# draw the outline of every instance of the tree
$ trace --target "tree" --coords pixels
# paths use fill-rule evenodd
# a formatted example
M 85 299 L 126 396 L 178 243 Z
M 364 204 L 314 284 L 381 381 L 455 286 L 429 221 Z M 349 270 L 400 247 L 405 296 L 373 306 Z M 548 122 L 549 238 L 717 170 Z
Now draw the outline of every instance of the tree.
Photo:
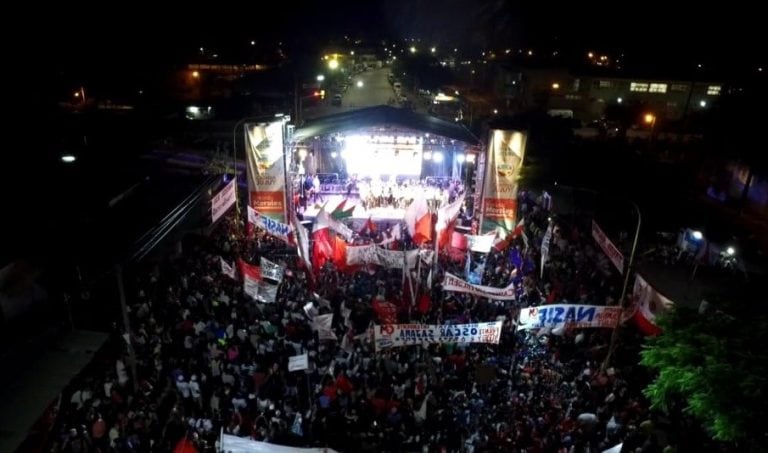
M 699 420 L 715 440 L 737 442 L 744 450 L 765 451 L 768 446 L 768 407 L 765 403 L 768 378 L 768 318 L 758 305 L 714 304 L 723 311 L 700 313 L 686 308 L 679 308 L 659 320 L 664 333 L 657 337 L 649 339 L 641 354 L 641 363 L 659 373 L 644 391 L 654 408 L 667 412 L 675 419 L 684 414 L 690 415 Z

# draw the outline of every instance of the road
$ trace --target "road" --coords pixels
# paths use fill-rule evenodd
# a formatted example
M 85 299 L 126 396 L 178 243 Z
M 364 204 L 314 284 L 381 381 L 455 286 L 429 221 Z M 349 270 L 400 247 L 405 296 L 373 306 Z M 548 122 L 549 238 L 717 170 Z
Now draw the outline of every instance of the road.
M 311 119 L 373 106 L 386 105 L 390 99 L 394 97 L 394 92 L 387 79 L 390 68 L 383 68 L 379 69 L 373 69 L 353 76 L 348 88 L 343 95 L 342 106 L 331 106 L 332 94 L 328 95 L 323 104 L 304 108 L 302 111 L 304 119 Z M 358 81 L 364 82 L 362 87 L 357 86 Z

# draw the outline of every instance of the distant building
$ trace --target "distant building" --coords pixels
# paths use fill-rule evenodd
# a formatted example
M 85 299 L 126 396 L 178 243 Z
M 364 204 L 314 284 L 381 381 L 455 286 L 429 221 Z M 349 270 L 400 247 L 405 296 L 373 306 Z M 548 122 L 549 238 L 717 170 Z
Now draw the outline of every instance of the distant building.
M 724 83 L 713 81 L 692 81 L 656 78 L 617 77 L 575 74 L 564 68 L 538 68 L 506 67 L 499 65 L 493 80 L 493 89 L 498 97 L 502 98 L 511 109 L 572 110 L 575 118 L 587 121 L 602 117 L 607 106 L 614 105 L 640 106 L 653 110 L 661 119 L 676 120 L 682 118 L 685 113 L 712 107 L 725 92 Z

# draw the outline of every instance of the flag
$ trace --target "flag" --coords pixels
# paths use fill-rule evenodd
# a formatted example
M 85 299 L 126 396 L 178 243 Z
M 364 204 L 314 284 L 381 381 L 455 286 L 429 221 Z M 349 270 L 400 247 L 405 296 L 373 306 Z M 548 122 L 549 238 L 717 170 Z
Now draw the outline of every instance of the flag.
M 405 219 L 409 233 L 413 239 L 414 243 L 421 244 L 428 242 L 432 239 L 432 216 L 429 210 L 426 199 L 420 193 L 416 198 L 407 208 L 405 212 Z
M 322 207 L 315 220 L 312 231 L 313 248 L 312 253 L 312 262 L 316 272 L 329 260 L 333 259 L 333 251 L 332 238 L 330 232 L 330 218 Z
M 541 248 L 541 263 L 540 278 L 543 278 L 544 267 L 549 257 L 549 251 L 552 234 L 553 227 L 553 223 L 550 223 L 543 238 Z
M 401 240 L 402 235 L 401 231 L 401 227 L 399 223 L 391 227 L 385 237 L 382 241 L 377 244 L 381 246 L 386 246 L 396 241 Z M 375 224 L 374 227 L 375 229 Z
M 306 230 L 303 225 L 300 224 L 294 210 L 291 210 L 290 216 L 293 227 L 296 233 L 298 253 L 307 269 L 309 271 L 310 279 L 311 281 L 312 269 L 309 252 L 309 243 Z
M 333 243 L 332 261 L 336 267 L 340 270 L 346 270 L 347 267 L 346 263 L 347 245 L 345 241 L 340 236 L 335 236 L 332 243 Z
M 451 203 L 438 209 L 437 214 L 437 221 L 435 226 L 439 248 L 442 249 L 448 244 L 451 238 L 455 225 L 457 219 L 464 202 L 464 194 L 463 194 Z
M 378 296 L 372 303 L 372 310 L 376 313 L 379 320 L 382 324 L 392 324 L 397 323 L 397 307 L 390 302 L 385 301 L 382 296 Z
M 353 213 L 355 206 L 346 207 L 347 198 L 341 201 L 336 207 L 330 214 L 331 217 L 336 220 L 340 220 L 351 217 Z
M 365 234 L 366 230 L 372 234 L 376 234 L 377 228 L 375 224 L 372 220 L 370 216 L 369 217 L 359 232 L 360 236 L 361 235 Z
M 173 453 L 198 453 L 198 449 L 195 447 L 194 443 L 185 436 L 178 442 L 173 451 Z
M 255 299 L 258 299 L 259 291 L 259 284 L 261 280 L 261 274 L 259 266 L 250 265 L 242 260 L 238 260 L 238 266 L 243 277 L 243 289 L 245 293 Z
M 420 313 L 425 314 L 429 312 L 431 305 L 431 298 L 429 294 L 422 294 L 419 298 L 417 308 Z
M 236 272 L 234 267 L 227 262 L 221 257 L 220 258 L 221 268 L 223 274 L 233 279 L 236 279 Z
M 291 428 L 291 432 L 296 435 L 300 437 L 304 436 L 303 435 L 302 422 L 302 417 L 301 415 L 298 411 L 295 415 L 295 417 Z

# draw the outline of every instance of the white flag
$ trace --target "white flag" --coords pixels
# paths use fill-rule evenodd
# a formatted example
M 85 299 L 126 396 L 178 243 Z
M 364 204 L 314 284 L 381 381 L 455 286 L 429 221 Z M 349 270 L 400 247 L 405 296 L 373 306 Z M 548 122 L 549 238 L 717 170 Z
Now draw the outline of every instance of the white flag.
M 220 256 L 220 261 L 221 265 L 222 273 L 233 279 L 236 279 L 236 272 L 234 267 L 228 263 L 222 258 Z

